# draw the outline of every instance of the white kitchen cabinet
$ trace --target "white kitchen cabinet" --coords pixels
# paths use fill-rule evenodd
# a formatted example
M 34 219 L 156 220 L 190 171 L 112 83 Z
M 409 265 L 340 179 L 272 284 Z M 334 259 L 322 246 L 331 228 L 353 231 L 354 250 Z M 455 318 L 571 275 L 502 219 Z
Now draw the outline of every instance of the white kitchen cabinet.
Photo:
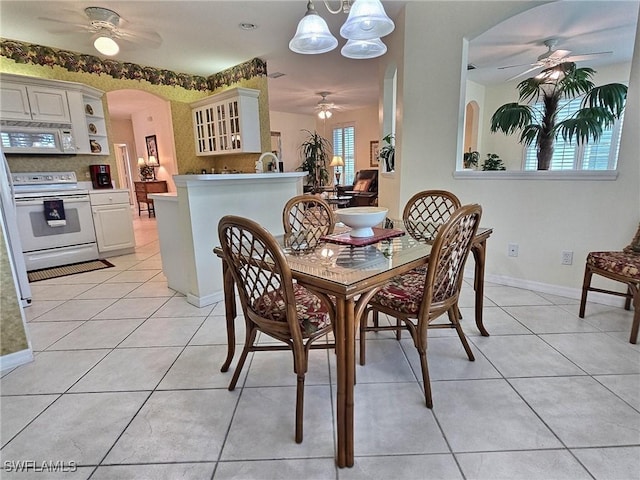
M 109 155 L 106 119 L 102 99 L 105 92 L 80 83 L 52 80 L 5 73 L 0 73 L 0 119 L 3 125 L 7 125 L 6 121 L 12 122 L 18 120 L 28 125 L 35 122 L 71 125 L 76 146 L 75 154 Z
M 96 190 L 90 192 L 91 205 L 99 255 L 102 258 L 131 253 L 135 251 L 135 240 L 129 194 L 127 190 L 119 190 L 110 189 L 102 191 Z
M 66 90 L 37 85 L 25 85 L 20 83 L 8 82 L 3 81 L 0 85 L 0 115 L 3 120 L 15 120 L 70 124 L 71 120 Z
M 260 127 L 258 99 L 259 90 L 238 87 L 200 100 L 191 104 L 193 113 L 194 135 L 197 155 L 201 156 L 208 155 L 243 153 L 261 153 Z
M 102 100 L 103 92 L 86 87 L 79 91 L 68 92 L 68 94 L 77 153 L 97 155 L 109 155 L 109 143 L 106 128 L 106 123 Z

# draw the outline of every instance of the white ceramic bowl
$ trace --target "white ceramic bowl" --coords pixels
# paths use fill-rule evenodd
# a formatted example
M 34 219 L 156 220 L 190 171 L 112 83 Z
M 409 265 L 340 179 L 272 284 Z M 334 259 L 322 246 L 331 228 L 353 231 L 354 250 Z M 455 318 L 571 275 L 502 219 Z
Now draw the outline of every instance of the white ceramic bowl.
M 352 228 L 349 234 L 353 237 L 371 237 L 374 233 L 372 227 L 384 221 L 388 212 L 388 208 L 378 207 L 353 207 L 335 210 L 339 221 Z

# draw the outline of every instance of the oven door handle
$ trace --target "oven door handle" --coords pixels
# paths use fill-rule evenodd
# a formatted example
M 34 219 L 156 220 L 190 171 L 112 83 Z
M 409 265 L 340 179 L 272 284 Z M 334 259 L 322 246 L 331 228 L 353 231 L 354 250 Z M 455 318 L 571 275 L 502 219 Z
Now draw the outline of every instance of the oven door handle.
M 68 196 L 64 196 L 60 197 L 52 196 L 33 198 L 16 198 L 16 206 L 37 205 L 42 205 L 45 200 L 61 200 L 66 203 L 89 203 L 90 201 L 89 196 L 75 196 L 72 195 Z

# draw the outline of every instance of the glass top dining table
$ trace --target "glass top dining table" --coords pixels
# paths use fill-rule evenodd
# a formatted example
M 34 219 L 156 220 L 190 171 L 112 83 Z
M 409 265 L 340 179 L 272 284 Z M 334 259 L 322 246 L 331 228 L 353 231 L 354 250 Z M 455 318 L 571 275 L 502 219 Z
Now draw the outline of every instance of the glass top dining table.
M 334 296 L 336 310 L 334 330 L 335 334 L 337 377 L 337 452 L 336 459 L 338 467 L 351 467 L 354 463 L 354 395 L 355 373 L 355 333 L 370 298 L 391 278 L 428 263 L 431 245 L 418 241 L 406 234 L 364 246 L 354 246 L 323 241 L 311 246 L 285 241 L 284 237 L 277 239 L 281 242 L 289 266 L 296 281 L 313 291 L 317 291 Z M 472 250 L 475 260 L 476 324 L 482 335 L 489 336 L 482 323 L 482 305 L 485 243 L 493 230 L 481 227 L 474 240 Z M 228 355 L 220 371 L 227 372 L 233 358 L 235 347 L 235 329 L 234 320 L 236 315 L 235 290 L 232 276 L 223 260 L 225 308 L 228 343 Z M 405 231 L 402 221 L 392 221 L 393 228 Z M 221 249 L 215 248 L 213 252 L 222 257 Z M 339 234 L 341 227 L 336 227 Z

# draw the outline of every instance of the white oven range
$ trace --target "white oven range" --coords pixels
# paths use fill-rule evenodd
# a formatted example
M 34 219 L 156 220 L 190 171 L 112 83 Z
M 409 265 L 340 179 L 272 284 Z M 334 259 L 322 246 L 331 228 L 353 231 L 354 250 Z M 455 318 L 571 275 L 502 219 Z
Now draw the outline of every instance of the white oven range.
M 98 252 L 88 189 L 79 187 L 75 172 L 40 172 L 36 173 L 12 173 L 18 225 L 26 267 L 29 271 L 98 259 Z M 49 200 L 62 200 L 64 209 L 64 222 L 48 222 L 45 213 L 45 202 Z

